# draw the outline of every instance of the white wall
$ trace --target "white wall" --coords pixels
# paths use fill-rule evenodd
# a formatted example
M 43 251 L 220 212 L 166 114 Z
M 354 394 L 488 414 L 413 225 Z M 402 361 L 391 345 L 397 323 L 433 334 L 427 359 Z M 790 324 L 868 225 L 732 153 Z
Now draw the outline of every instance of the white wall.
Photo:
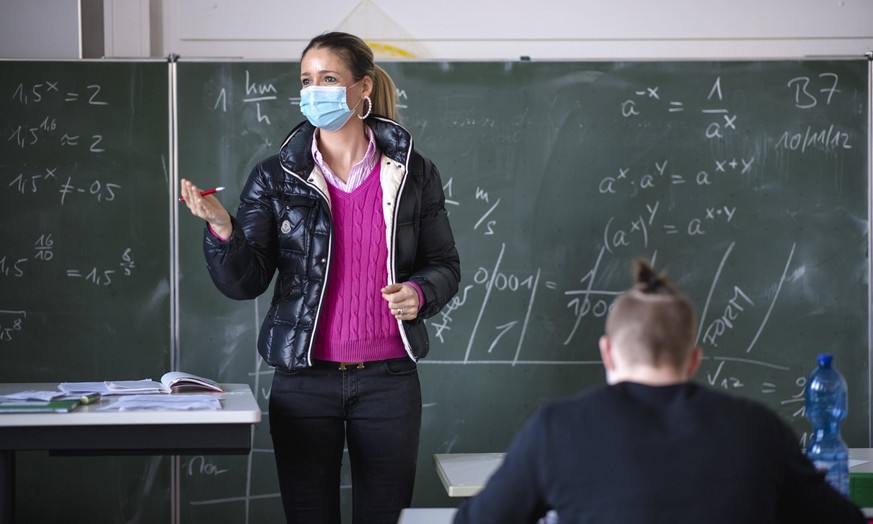
M 152 56 L 151 37 L 150 0 L 103 0 L 104 28 L 104 56 L 109 57 L 125 58 L 134 57 L 147 57 Z M 156 56 L 166 56 L 161 53 Z
M 40 0 L 36 2 L 32 0 L 0 0 L 0 58 L 81 58 L 80 19 L 79 3 L 75 0 Z
M 297 59 L 309 38 L 324 31 L 339 29 L 360 35 L 374 45 L 380 58 L 456 59 L 557 59 L 748 58 L 832 56 L 858 56 L 873 50 L 873 0 L 506 0 L 498 3 L 493 0 L 0 0 L 0 57 L 41 58 L 74 58 L 80 56 L 78 5 L 81 1 L 102 1 L 104 11 L 105 49 L 107 57 L 164 57 L 173 52 L 184 57 L 224 57 L 259 59 Z
M 536 59 L 663 58 L 737 58 L 802 57 L 822 55 L 861 55 L 873 49 L 873 0 L 548 0 L 496 2 L 492 0 L 293 0 L 152 0 L 153 10 L 160 10 L 160 56 L 175 53 L 185 57 L 297 58 L 310 37 L 327 30 L 344 29 L 381 46 L 379 56 L 411 57 L 427 59 L 515 59 L 524 55 Z

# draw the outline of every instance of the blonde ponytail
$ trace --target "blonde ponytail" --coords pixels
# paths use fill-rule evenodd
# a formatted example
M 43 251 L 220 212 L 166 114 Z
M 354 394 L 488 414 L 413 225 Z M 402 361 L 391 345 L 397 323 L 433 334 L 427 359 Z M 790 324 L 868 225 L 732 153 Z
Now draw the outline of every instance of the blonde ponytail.
M 373 103 L 373 113 L 386 117 L 393 120 L 397 120 L 396 109 L 396 90 L 394 82 L 388 74 L 378 65 L 374 65 L 374 85 L 371 98 Z

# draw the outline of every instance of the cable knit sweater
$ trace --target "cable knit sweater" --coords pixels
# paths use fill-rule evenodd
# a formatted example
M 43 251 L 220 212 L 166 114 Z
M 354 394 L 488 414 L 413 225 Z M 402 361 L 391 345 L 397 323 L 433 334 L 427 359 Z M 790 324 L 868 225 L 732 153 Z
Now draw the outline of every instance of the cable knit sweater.
M 397 324 L 380 292 L 387 282 L 387 249 L 384 220 L 382 216 L 382 189 L 379 183 L 380 165 L 378 161 L 367 177 L 354 191 L 346 192 L 328 183 L 334 230 L 333 261 L 313 354 L 316 359 L 331 361 L 367 361 L 402 357 L 406 356 Z

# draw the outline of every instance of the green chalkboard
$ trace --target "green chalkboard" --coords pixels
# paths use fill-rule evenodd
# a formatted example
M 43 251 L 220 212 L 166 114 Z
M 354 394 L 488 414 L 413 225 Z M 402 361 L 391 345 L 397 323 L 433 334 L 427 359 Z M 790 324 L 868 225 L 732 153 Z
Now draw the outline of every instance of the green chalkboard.
M 432 353 L 420 365 L 425 406 L 415 506 L 448 506 L 457 503 L 446 497 L 432 466 L 433 453 L 502 451 L 526 418 L 545 401 L 604 381 L 596 345 L 610 300 L 630 284 L 630 263 L 639 256 L 655 260 L 697 304 L 701 320 L 698 341 L 707 356 L 696 379 L 713 387 L 760 400 L 779 412 L 805 440 L 808 427 L 802 412 L 802 390 L 819 352 L 832 352 L 850 387 L 850 417 L 842 432 L 851 447 L 870 445 L 869 157 L 870 95 L 866 60 L 813 61 L 649 62 L 427 62 L 383 64 L 397 83 L 401 120 L 442 173 L 450 216 L 461 256 L 463 281 L 457 298 L 429 323 Z M 232 212 L 247 174 L 258 160 L 276 151 L 287 131 L 300 121 L 298 65 L 291 62 L 182 62 L 178 64 L 179 173 L 203 186 L 227 186 L 220 198 Z M 179 217 L 181 360 L 226 380 L 251 382 L 265 410 L 271 374 L 255 354 L 255 339 L 270 297 L 238 304 L 215 292 L 202 262 L 200 222 Z M 267 420 L 256 429 L 256 451 L 250 460 L 198 457 L 182 474 L 183 520 L 193 522 L 230 513 L 257 522 L 281 521 Z M 343 490 L 347 514 L 350 490 Z
M 452 506 L 431 465 L 433 453 L 501 451 L 539 404 L 604 380 L 596 345 L 610 300 L 630 283 L 630 263 L 639 256 L 655 260 L 697 304 L 701 319 L 698 340 L 706 355 L 698 381 L 762 401 L 781 414 L 805 440 L 801 393 L 818 352 L 832 351 L 850 386 L 850 417 L 842 433 L 851 447 L 870 445 L 869 65 L 860 60 L 689 62 L 394 62 L 383 64 L 397 84 L 401 118 L 421 150 L 439 166 L 463 266 L 458 297 L 428 323 L 432 353 L 421 363 L 424 415 L 414 506 Z M 292 62 L 181 62 L 0 62 L 0 367 L 0 380 L 14 382 L 154 377 L 175 366 L 225 382 L 249 383 L 266 413 L 271 374 L 255 352 L 256 335 L 270 298 L 235 302 L 216 292 L 206 272 L 201 245 L 202 223 L 177 210 L 173 196 L 179 177 L 228 188 L 217 196 L 233 211 L 248 172 L 260 159 L 276 151 L 287 131 L 300 121 L 298 65 Z M 43 522 L 162 522 L 175 513 L 181 522 L 282 522 L 282 516 L 266 416 L 256 429 L 250 456 L 185 456 L 175 465 L 166 457 L 50 457 L 37 452 L 17 453 L 18 517 Z M 350 516 L 350 476 L 342 482 L 345 517 Z M 89 496 L 95 475 L 103 479 L 99 496 Z
M 269 305 L 269 295 L 258 300 L 238 302 L 229 299 L 216 290 L 206 270 L 202 249 L 203 222 L 195 219 L 184 209 L 179 215 L 179 271 L 180 359 L 182 368 L 196 369 L 223 382 L 249 382 L 266 416 L 253 432 L 253 452 L 250 457 L 183 457 L 180 479 L 182 523 L 211 520 L 239 522 L 284 522 L 266 412 L 273 371 L 259 357 L 255 348 L 261 320 Z M 257 161 L 275 152 L 300 112 L 289 97 L 297 97 L 299 92 L 288 88 L 299 82 L 298 65 L 291 63 L 260 64 L 180 61 L 177 65 L 177 82 L 179 175 L 205 187 L 226 186 L 226 190 L 216 195 L 231 212 L 235 212 L 242 184 Z
M 0 379 L 4 382 L 53 382 L 156 377 L 168 370 L 170 349 L 170 235 L 168 74 L 166 62 L 26 62 L 0 61 L 0 251 Z M 160 458 L 54 458 L 35 453 L 17 453 L 17 509 L 20 522 L 101 522 L 166 521 L 170 511 L 168 491 L 148 489 L 158 470 L 162 479 L 169 479 L 169 471 Z M 51 493 L 52 504 L 46 504 L 46 493 Z M 92 495 L 99 485 L 99 496 Z

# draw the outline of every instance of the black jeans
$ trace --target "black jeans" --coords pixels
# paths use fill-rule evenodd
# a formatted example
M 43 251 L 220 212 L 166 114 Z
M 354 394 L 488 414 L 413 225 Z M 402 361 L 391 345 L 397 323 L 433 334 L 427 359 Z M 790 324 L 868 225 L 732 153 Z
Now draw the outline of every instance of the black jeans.
M 314 367 L 289 372 L 275 372 L 269 402 L 270 425 L 284 511 L 288 523 L 325 524 L 340 524 L 340 476 L 344 445 L 347 440 L 352 479 L 354 524 L 396 523 L 401 510 L 410 505 L 413 493 L 421 420 L 421 390 L 415 362 L 407 357 L 366 363 L 362 370 L 351 366 L 342 372 L 337 363 L 316 361 Z

